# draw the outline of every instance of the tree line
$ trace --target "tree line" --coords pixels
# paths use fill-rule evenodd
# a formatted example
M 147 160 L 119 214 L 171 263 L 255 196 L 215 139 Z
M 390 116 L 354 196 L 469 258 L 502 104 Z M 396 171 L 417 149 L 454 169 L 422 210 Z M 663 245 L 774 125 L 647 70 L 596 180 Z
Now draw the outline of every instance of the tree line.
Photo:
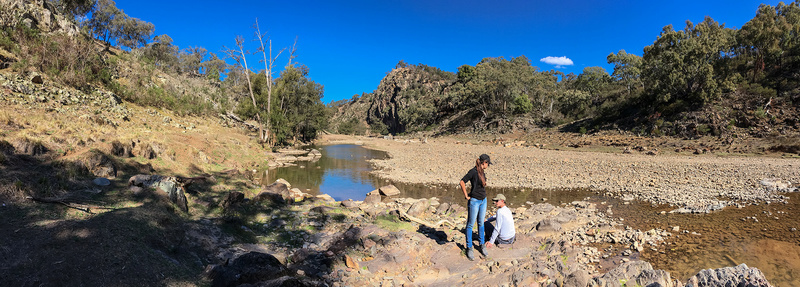
M 770 101 L 777 101 L 796 106 L 800 105 L 800 0 L 787 4 L 781 3 L 776 6 L 762 4 L 757 10 L 755 16 L 739 29 L 728 28 L 708 17 L 698 24 L 687 21 L 683 30 L 677 30 L 670 25 L 665 26 L 652 45 L 644 47 L 640 56 L 622 50 L 608 55 L 606 61 L 614 67 L 611 73 L 600 67 L 587 67 L 578 75 L 553 70 L 541 71 L 524 56 L 510 58 L 485 58 L 475 65 L 462 65 L 455 74 L 442 71 L 431 72 L 430 67 L 409 65 L 401 61 L 395 69 L 412 69 L 424 81 L 448 78 L 447 86 L 435 94 L 420 98 L 420 103 L 405 110 L 408 115 L 391 118 L 367 115 L 365 121 L 374 132 L 399 133 L 418 131 L 434 128 L 445 131 L 490 129 L 503 131 L 525 118 L 545 128 L 579 120 L 584 123 L 582 130 L 607 124 L 643 119 L 650 121 L 679 118 L 682 113 L 697 111 L 721 101 L 732 101 L 744 97 L 753 102 L 763 104 Z M 423 91 L 412 84 L 399 93 L 412 96 Z M 343 125 L 350 130 L 354 122 Z M 372 93 L 364 96 L 371 98 L 378 97 Z M 449 126 L 439 126 L 446 121 Z M 341 102 L 336 106 L 348 105 Z

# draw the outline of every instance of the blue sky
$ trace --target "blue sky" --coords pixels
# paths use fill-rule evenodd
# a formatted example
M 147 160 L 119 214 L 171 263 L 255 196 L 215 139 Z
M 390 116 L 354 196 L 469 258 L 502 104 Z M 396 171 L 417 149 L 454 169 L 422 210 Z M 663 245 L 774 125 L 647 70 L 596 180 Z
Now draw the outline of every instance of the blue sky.
M 296 61 L 310 67 L 310 79 L 325 86 L 324 102 L 349 98 L 356 94 L 374 91 L 382 78 L 401 60 L 411 64 L 423 64 L 454 72 L 463 64 L 474 65 L 485 57 L 516 57 L 524 55 L 541 70 L 555 69 L 568 73 L 580 74 L 585 67 L 600 66 L 611 72 L 612 67 L 606 63 L 606 57 L 621 50 L 641 56 L 643 48 L 653 43 L 664 26 L 671 24 L 678 30 L 682 30 L 687 20 L 698 23 L 708 16 L 730 28 L 738 28 L 754 17 L 760 3 L 776 6 L 779 1 L 687 1 L 683 0 L 669 1 L 532 1 L 418 0 L 314 1 L 294 0 L 272 1 L 188 1 L 118 0 L 116 6 L 130 16 L 152 23 L 157 27 L 154 35 L 168 34 L 180 48 L 199 46 L 222 57 L 222 46 L 235 47 L 234 39 L 238 34 L 249 40 L 255 40 L 253 25 L 257 18 L 262 31 L 272 39 L 273 49 L 290 48 L 297 37 Z M 247 62 L 252 70 L 262 70 L 261 55 L 250 55 Z M 571 66 L 541 60 L 552 59 L 570 59 Z M 288 52 L 283 53 L 276 64 L 279 68 L 286 64 Z M 258 43 L 248 40 L 245 46 L 255 53 Z

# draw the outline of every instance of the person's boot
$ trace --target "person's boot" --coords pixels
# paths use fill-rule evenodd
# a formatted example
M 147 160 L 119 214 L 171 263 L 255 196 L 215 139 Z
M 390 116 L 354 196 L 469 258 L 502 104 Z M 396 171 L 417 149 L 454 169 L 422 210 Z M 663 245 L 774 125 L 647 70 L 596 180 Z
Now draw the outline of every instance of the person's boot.
M 488 257 L 488 252 L 486 246 L 486 244 L 482 244 L 481 246 L 480 244 L 480 252 L 484 257 Z
M 474 257 L 473 249 L 471 248 L 467 248 L 466 253 L 467 258 L 471 261 L 474 261 L 475 258 Z

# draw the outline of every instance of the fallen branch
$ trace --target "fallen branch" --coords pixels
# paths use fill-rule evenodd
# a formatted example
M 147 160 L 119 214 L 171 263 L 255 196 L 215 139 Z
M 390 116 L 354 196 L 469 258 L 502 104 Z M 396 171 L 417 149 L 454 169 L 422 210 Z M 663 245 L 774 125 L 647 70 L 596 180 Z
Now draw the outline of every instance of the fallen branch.
M 450 226 L 451 228 L 456 229 L 455 225 L 450 222 L 447 220 L 441 220 L 434 224 L 424 220 L 415 217 L 408 214 L 404 211 L 400 209 L 395 210 L 403 217 L 406 219 L 434 229 L 439 228 L 443 224 L 447 223 L 446 224 Z
M 50 199 L 28 196 L 27 199 L 38 202 L 45 203 L 51 203 L 64 205 L 64 206 L 78 210 L 91 214 L 95 214 L 89 209 L 115 209 L 109 207 L 80 204 L 66 202 L 61 200 Z

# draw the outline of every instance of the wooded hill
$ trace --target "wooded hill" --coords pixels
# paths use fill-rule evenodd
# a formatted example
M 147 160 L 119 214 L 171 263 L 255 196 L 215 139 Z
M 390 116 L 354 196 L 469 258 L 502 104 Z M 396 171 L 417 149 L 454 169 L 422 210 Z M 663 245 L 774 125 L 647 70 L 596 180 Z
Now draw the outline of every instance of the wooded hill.
M 240 36 L 231 35 L 231 48 L 223 48 L 220 56 L 202 47 L 177 47 L 169 35 L 153 35 L 155 28 L 153 24 L 125 14 L 112 0 L 48 0 L 44 1 L 0 0 L 0 70 L 30 78 L 37 77 L 41 80 L 88 94 L 107 90 L 125 101 L 144 106 L 167 109 L 183 115 L 220 116 L 248 121 L 247 125 L 259 131 L 259 140 L 268 146 L 291 144 L 314 139 L 318 131 L 326 127 L 328 114 L 322 100 L 323 86 L 308 79 L 309 68 L 293 60 L 293 54 L 279 74 L 275 68 L 277 56 L 269 53 L 272 47 L 260 30 L 255 29 L 261 41 L 246 41 Z M 246 57 L 262 58 L 266 61 L 262 69 L 247 65 Z M 251 47 L 259 51 L 253 55 L 247 52 Z M 231 59 L 232 65 L 222 59 Z M 295 46 L 287 53 L 294 53 Z
M 428 130 L 436 134 L 485 132 L 504 133 L 558 127 L 565 131 L 585 133 L 605 129 L 620 129 L 643 135 L 668 135 L 691 138 L 706 135 L 729 137 L 746 134 L 758 137 L 797 135 L 800 124 L 798 110 L 800 103 L 800 2 L 796 1 L 790 4 L 764 5 L 758 7 L 754 18 L 738 29 L 728 28 L 708 17 L 696 25 L 688 20 L 682 31 L 666 25 L 651 45 L 643 48 L 641 57 L 622 50 L 608 55 L 607 62 L 615 66 L 611 74 L 600 67 L 586 67 L 580 75 L 562 73 L 556 70 L 542 71 L 524 56 L 513 58 L 486 58 L 475 65 L 462 65 L 455 74 L 422 64 L 410 65 L 402 61 L 382 80 L 375 91 L 330 104 L 338 110 L 333 117 L 331 128 L 342 133 L 401 134 Z

